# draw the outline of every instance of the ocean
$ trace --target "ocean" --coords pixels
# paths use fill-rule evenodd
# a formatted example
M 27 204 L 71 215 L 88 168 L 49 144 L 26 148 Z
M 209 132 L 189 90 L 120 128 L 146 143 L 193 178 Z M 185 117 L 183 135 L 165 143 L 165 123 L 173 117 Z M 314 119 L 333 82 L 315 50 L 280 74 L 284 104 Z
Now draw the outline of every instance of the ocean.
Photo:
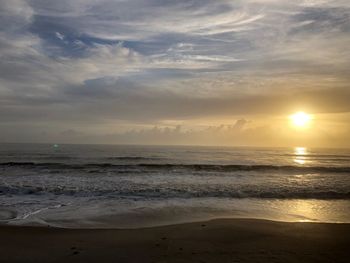
M 16 144 L 0 144 L 0 223 L 16 225 L 49 225 L 59 227 L 90 228 L 130 228 L 145 227 L 220 218 L 259 218 L 284 221 L 340 222 L 350 222 L 350 150 L 340 149 L 278 148 L 222 147 L 165 146 L 83 145 Z

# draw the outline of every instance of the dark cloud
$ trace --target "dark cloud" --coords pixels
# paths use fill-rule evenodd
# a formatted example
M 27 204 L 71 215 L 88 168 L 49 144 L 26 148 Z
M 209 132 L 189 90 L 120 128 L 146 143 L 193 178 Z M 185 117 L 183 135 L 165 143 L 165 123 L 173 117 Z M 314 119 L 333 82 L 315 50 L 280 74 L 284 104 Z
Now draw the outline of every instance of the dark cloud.
M 350 111 L 348 100 L 350 96 L 350 91 L 347 87 L 342 88 L 324 89 L 319 88 L 276 91 L 272 94 L 250 94 L 243 91 L 231 92 L 225 96 L 200 96 L 193 91 L 186 94 L 168 89 L 139 85 L 132 81 L 107 79 L 103 78 L 86 81 L 83 85 L 66 87 L 63 94 L 48 96 L 25 96 L 17 95 L 3 102 L 0 108 L 2 112 L 9 113 L 1 116 L 1 121 L 6 122 L 17 121 L 25 121 L 29 119 L 36 119 L 36 121 L 61 121 L 84 120 L 93 123 L 98 122 L 102 119 L 106 121 L 128 120 L 138 122 L 151 122 L 172 119 L 188 119 L 201 117 L 218 116 L 256 115 L 260 114 L 273 115 L 282 112 L 287 113 L 304 107 L 315 113 L 337 113 Z

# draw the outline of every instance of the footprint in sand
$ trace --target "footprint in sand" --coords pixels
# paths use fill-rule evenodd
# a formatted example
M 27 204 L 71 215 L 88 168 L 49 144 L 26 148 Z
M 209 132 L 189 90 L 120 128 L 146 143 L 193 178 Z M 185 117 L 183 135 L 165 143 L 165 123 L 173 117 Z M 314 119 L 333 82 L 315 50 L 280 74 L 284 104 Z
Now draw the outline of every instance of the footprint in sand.
M 81 252 L 77 250 L 79 249 L 79 248 L 72 246 L 74 247 L 69 248 L 72 250 L 73 250 L 72 256 L 73 255 L 77 255 Z

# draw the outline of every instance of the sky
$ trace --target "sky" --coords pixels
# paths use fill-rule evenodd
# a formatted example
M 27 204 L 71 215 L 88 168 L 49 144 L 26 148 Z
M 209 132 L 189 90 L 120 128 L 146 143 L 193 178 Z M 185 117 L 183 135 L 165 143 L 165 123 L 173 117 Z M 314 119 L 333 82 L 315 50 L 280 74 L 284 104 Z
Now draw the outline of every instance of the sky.
M 350 1 L 346 0 L 220 0 L 48 0 L 0 0 L 0 142 L 167 144 L 339 147 L 350 147 Z M 292 125 L 288 116 L 301 110 L 313 115 L 308 127 L 299 128 Z

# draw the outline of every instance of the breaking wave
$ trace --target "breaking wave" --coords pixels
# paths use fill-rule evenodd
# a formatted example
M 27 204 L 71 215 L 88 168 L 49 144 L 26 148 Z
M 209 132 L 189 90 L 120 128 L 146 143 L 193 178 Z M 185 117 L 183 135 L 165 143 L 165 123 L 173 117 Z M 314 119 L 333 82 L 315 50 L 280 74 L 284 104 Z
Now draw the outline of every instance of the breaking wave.
M 315 190 L 293 188 L 271 189 L 256 189 L 252 187 L 249 189 L 240 189 L 228 187 L 207 188 L 184 188 L 178 187 L 158 188 L 143 186 L 140 188 L 133 186 L 127 188 L 123 187 L 118 188 L 118 187 L 106 189 L 88 188 L 79 188 L 67 186 L 39 187 L 37 186 L 0 186 L 0 195 L 44 195 L 48 194 L 85 197 L 128 198 L 132 197 L 145 199 L 158 198 L 162 199 L 175 198 L 196 198 L 205 197 L 228 198 L 249 198 L 272 199 L 321 199 L 325 200 L 340 199 L 350 199 L 350 192 L 342 192 L 322 190 L 315 191 Z
M 128 170 L 126 169 L 134 170 L 139 169 L 146 170 L 182 170 L 205 171 L 230 172 L 241 171 L 258 171 L 262 172 L 267 171 L 295 172 L 316 173 L 350 173 L 350 167 L 318 166 L 301 166 L 285 165 L 281 166 L 277 165 L 241 165 L 237 164 L 229 165 L 194 164 L 154 164 L 150 163 L 130 164 L 97 163 L 76 164 L 66 163 L 32 162 L 6 162 L 0 163 L 0 167 L 19 167 L 45 169 L 92 169 L 90 168 L 97 169 L 99 168 L 117 170 Z

